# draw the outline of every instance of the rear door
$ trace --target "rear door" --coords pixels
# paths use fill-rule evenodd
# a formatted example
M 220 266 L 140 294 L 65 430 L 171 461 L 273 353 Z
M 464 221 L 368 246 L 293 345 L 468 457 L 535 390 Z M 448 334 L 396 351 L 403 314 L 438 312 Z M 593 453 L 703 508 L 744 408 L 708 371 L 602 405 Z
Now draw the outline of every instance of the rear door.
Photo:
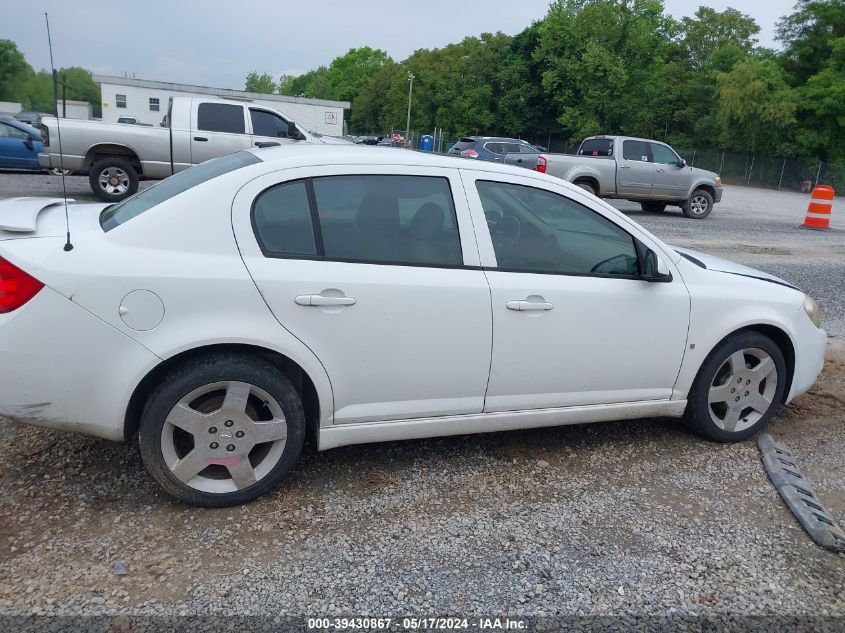
M 249 148 L 252 144 L 251 137 L 247 132 L 246 108 L 242 104 L 234 103 L 204 102 L 196 98 L 193 102 L 191 117 L 191 162 L 197 164 L 227 154 Z
M 621 197 L 641 198 L 650 196 L 654 180 L 654 165 L 651 161 L 649 144 L 645 141 L 629 139 L 623 141 L 622 156 L 617 156 L 617 194 Z
M 649 143 L 655 168 L 652 197 L 679 200 L 685 199 L 688 195 L 692 177 L 690 168 L 680 165 L 680 157 L 669 147 L 660 143 Z
M 250 107 L 249 110 L 251 129 L 251 137 L 253 146 L 262 143 L 271 143 L 286 144 L 296 142 L 288 137 L 288 122 L 279 115 L 271 111 L 259 108 Z
M 399 166 L 327 166 L 292 169 L 259 177 L 242 188 L 233 204 L 233 222 L 238 245 L 254 281 L 279 322 L 313 351 L 330 376 L 334 397 L 334 420 L 337 424 L 475 413 L 482 411 L 490 364 L 492 332 L 489 287 L 478 263 L 477 247 L 458 170 Z

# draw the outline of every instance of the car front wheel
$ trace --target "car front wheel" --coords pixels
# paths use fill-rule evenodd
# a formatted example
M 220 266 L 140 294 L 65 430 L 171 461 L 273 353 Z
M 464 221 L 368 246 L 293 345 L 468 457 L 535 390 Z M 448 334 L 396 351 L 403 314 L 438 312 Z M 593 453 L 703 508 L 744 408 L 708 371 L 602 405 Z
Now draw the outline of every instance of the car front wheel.
M 721 442 L 736 442 L 747 438 L 764 428 L 776 413 L 782 401 L 787 377 L 787 370 L 782 352 L 771 339 L 757 332 L 743 332 L 727 338 L 712 351 L 701 367 L 689 395 L 685 419 L 692 429 L 709 438 Z
M 194 360 L 171 371 L 150 396 L 142 415 L 139 437 L 141 456 L 148 471 L 168 493 L 185 502 L 197 505 L 220 507 L 247 503 L 264 494 L 277 484 L 291 468 L 301 451 L 305 433 L 305 420 L 300 397 L 286 376 L 270 362 L 247 356 L 213 356 Z
M 697 189 L 692 194 L 688 200 L 681 206 L 683 212 L 686 217 L 693 219 L 703 219 L 709 216 L 712 211 L 714 203 L 712 195 L 707 191 L 703 189 Z

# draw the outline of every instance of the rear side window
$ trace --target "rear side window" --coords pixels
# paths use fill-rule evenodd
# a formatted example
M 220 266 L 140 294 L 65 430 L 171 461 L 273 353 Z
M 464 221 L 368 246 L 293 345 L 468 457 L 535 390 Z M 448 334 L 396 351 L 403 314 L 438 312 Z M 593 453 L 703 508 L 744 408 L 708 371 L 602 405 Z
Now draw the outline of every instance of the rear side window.
M 202 103 L 198 106 L 197 123 L 197 129 L 203 131 L 210 131 L 243 134 L 245 133 L 245 127 L 243 107 L 239 105 L 235 105 L 215 103 Z
M 289 183 L 266 191 L 257 198 L 253 210 L 253 222 L 257 238 L 265 253 L 283 256 L 313 255 L 330 260 L 405 265 L 456 266 L 463 262 L 454 206 L 448 180 L 441 177 L 368 175 L 322 177 Z M 313 198 L 309 209 L 307 187 L 313 187 Z M 319 222 L 314 232 L 312 221 Z
M 100 223 L 104 231 L 109 231 L 143 213 L 155 206 L 171 198 L 218 176 L 263 161 L 250 152 L 237 152 L 202 163 L 169 177 L 125 200 L 107 208 L 101 213 Z
M 255 231 L 263 251 L 280 254 L 317 255 L 317 247 L 308 196 L 306 181 L 302 180 L 275 186 L 265 191 L 256 199 L 253 210 L 253 218 Z
M 471 149 L 475 147 L 476 141 L 473 139 L 464 138 L 455 143 L 451 151 L 458 152 L 467 149 Z
M 643 141 L 631 140 L 627 140 L 623 142 L 623 158 L 626 160 L 649 162 L 649 152 L 648 143 Z
M 588 139 L 583 141 L 578 151 L 578 155 L 593 156 L 599 156 L 608 157 L 613 155 L 613 139 Z

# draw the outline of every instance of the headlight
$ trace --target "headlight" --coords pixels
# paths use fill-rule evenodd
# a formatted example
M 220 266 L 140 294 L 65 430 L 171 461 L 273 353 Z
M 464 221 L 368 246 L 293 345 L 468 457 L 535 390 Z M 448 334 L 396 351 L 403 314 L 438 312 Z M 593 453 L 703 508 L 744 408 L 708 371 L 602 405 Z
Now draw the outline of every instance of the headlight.
M 808 295 L 805 295 L 803 302 L 803 306 L 805 311 L 812 322 L 817 328 L 821 328 L 821 323 L 822 317 L 820 307 L 816 301 Z
M 715 182 L 717 186 L 721 186 L 721 179 L 718 175 L 715 179 Z

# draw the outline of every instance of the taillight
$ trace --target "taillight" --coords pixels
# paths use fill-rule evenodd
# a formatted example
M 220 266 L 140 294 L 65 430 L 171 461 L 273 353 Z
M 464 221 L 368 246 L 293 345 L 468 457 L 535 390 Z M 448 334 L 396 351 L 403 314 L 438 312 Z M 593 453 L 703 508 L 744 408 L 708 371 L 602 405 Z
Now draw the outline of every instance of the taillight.
M 44 287 L 42 283 L 6 260 L 0 257 L 0 313 L 7 313 L 16 310 L 25 304 L 37 294 Z
M 41 137 L 42 143 L 44 147 L 49 147 L 49 129 L 43 122 L 40 126 Z
M 537 171 L 541 173 L 546 173 L 547 163 L 547 158 L 541 155 L 537 158 L 536 172 Z
M 461 151 L 460 154 L 462 157 L 473 158 L 478 158 L 478 152 L 473 149 L 468 149 Z

